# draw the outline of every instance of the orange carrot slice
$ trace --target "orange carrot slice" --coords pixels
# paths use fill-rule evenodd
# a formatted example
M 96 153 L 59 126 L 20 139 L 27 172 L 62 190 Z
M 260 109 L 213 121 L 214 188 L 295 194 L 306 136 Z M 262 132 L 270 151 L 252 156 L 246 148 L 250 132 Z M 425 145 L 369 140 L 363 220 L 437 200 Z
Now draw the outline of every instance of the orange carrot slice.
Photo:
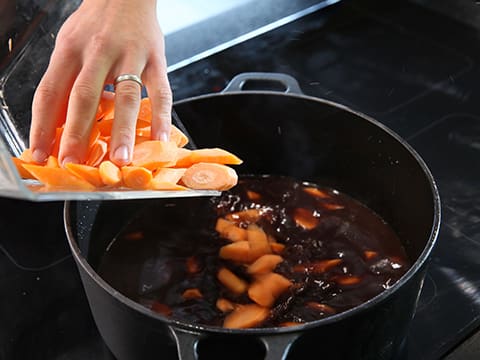
M 225 165 L 214 163 L 197 163 L 188 168 L 181 179 L 184 185 L 191 189 L 206 190 L 217 190 L 222 191 L 227 190 L 236 185 L 238 181 L 238 177 L 235 170 Z
M 59 167 L 59 163 L 57 157 L 50 155 L 47 159 L 47 161 L 45 165 L 47 167 Z
M 246 263 L 250 263 L 252 260 L 250 249 L 250 245 L 249 245 L 248 241 L 238 241 L 222 246 L 220 249 L 219 254 L 220 258 L 237 262 Z
M 201 163 L 212 163 L 228 165 L 238 165 L 243 162 L 240 158 L 230 152 L 220 148 L 205 148 L 201 149 L 197 149 L 188 151 L 180 151 L 177 160 L 176 167 L 188 167 L 194 164 Z
M 60 168 L 48 167 L 40 165 L 30 164 L 23 164 L 22 166 L 34 176 L 39 181 L 43 184 L 48 187 L 61 188 L 67 190 L 75 190 L 92 191 L 96 187 L 86 180 L 78 177 L 65 168 Z
M 225 267 L 221 267 L 217 274 L 217 279 L 226 287 L 235 294 L 238 295 L 245 293 L 248 287 L 248 283 L 244 280 L 239 277 L 231 271 Z
M 172 310 L 168 305 L 155 301 L 151 306 L 151 310 L 157 313 L 159 313 L 165 316 L 169 316 L 171 315 L 173 311 Z
M 247 267 L 247 272 L 252 275 L 256 275 L 268 273 L 273 271 L 277 265 L 283 261 L 283 259 L 281 256 L 274 254 L 266 254 L 256 259 L 252 264 Z
M 149 187 L 151 190 L 172 191 L 185 191 L 189 190 L 188 188 L 178 184 L 169 182 L 161 181 L 157 179 L 153 178 L 152 179 Z
M 220 234 L 222 234 L 226 229 L 232 225 L 233 225 L 233 223 L 223 218 L 218 218 L 216 222 L 215 230 Z
M 305 304 L 307 308 L 309 308 L 319 312 L 332 315 L 336 313 L 336 310 L 330 306 L 326 304 L 316 302 L 312 301 L 310 301 Z
M 189 140 L 187 136 L 179 129 L 174 125 L 172 123 L 171 127 L 170 136 L 170 141 L 176 142 L 177 146 L 177 147 L 181 148 L 188 144 Z
M 245 222 L 254 223 L 261 219 L 262 214 L 261 210 L 257 209 L 247 209 L 245 210 L 231 213 L 227 214 L 225 218 L 228 220 L 238 222 Z
M 319 260 L 312 263 L 303 264 L 299 264 L 294 266 L 293 269 L 295 272 L 304 272 L 321 273 L 325 272 L 338 265 L 342 263 L 342 259 L 341 259 L 335 258 L 337 259 L 333 259 Z
M 257 276 L 254 282 L 250 286 L 248 290 L 248 294 L 251 300 L 260 305 L 266 307 L 271 307 L 275 303 L 276 299 L 292 285 L 291 281 L 279 274 L 273 272 Z
M 32 150 L 29 148 L 25 148 L 27 149 L 24 149 L 19 157 L 23 162 L 28 163 L 35 163 L 33 160 L 32 154 Z
M 223 325 L 224 328 L 236 328 L 238 329 L 255 327 L 259 325 L 268 318 L 270 314 L 270 310 L 268 308 L 260 306 L 256 304 L 237 305 L 232 312 L 231 312 L 225 317 Z
M 68 163 L 64 165 L 70 172 L 80 178 L 83 178 L 96 187 L 102 187 L 104 184 L 100 175 L 99 170 L 97 167 L 81 164 L 72 163 Z
M 270 246 L 272 250 L 272 252 L 276 254 L 280 254 L 284 251 L 285 247 L 285 245 L 277 242 L 271 242 L 270 240 Z
M 201 292 L 198 288 L 189 288 L 191 289 L 187 289 L 182 293 L 182 297 L 186 300 L 195 299 L 199 299 L 203 298 L 203 296 Z
M 329 196 L 327 193 L 315 187 L 304 187 L 303 190 L 313 196 L 319 198 L 328 198 Z
M 177 147 L 175 143 L 170 141 L 166 142 L 157 140 L 149 140 L 151 141 L 146 141 L 139 144 L 135 145 L 133 152 L 132 163 L 133 166 L 139 166 L 144 167 L 150 170 L 155 170 L 156 168 L 174 165 L 176 161 L 177 151 Z
M 270 254 L 272 251 L 266 233 L 258 225 L 250 224 L 247 229 L 247 236 L 248 242 L 250 246 L 250 251 L 252 259 L 255 260 L 262 256 L 266 254 Z
M 225 298 L 218 298 L 216 302 L 216 306 L 221 312 L 226 313 L 231 311 L 234 310 L 235 306 L 235 304 Z
M 12 160 L 18 172 L 19 176 L 23 179 L 36 179 L 33 175 L 22 166 L 24 164 L 29 164 L 20 158 L 16 157 L 11 157 Z
M 247 230 L 239 227 L 234 224 L 232 224 L 232 225 L 225 229 L 221 234 L 221 236 L 233 242 L 241 241 L 245 241 L 248 240 L 248 235 Z
M 123 166 L 121 169 L 122 174 L 123 182 L 127 187 L 134 189 L 141 190 L 145 190 L 149 188 L 152 179 L 152 175 L 151 171 L 144 167 L 138 166 Z
M 316 215 L 314 211 L 303 208 L 298 208 L 294 210 L 293 218 L 297 225 L 305 229 L 306 230 L 310 230 L 316 227 L 320 221 L 318 216 Z
M 150 98 L 146 97 L 141 99 L 139 113 L 137 117 L 138 119 L 139 120 L 147 123 L 151 123 L 152 117 L 152 110 Z
M 120 169 L 117 165 L 108 160 L 107 160 L 100 163 L 99 168 L 99 174 L 103 183 L 109 186 L 119 186 L 122 182 L 122 173 Z
M 99 166 L 100 164 L 105 158 L 108 152 L 108 145 L 106 141 L 99 139 L 97 139 L 90 147 L 85 164 L 91 166 Z
M 191 256 L 187 258 L 186 263 L 186 268 L 188 273 L 193 274 L 198 273 L 201 269 L 200 263 L 199 262 L 196 256 Z
M 171 183 L 175 184 L 179 182 L 179 181 L 185 173 L 186 169 L 182 168 L 159 168 L 155 170 L 153 174 L 153 178 L 160 182 L 164 182 Z

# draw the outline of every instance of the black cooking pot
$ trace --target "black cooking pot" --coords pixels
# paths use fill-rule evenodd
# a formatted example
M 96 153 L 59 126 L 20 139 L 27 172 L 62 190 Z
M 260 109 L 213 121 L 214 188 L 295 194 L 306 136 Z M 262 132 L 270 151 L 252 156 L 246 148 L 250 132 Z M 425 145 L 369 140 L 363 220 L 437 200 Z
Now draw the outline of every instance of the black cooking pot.
M 135 213 L 146 207 L 158 212 L 159 223 L 171 216 L 168 204 L 173 202 L 182 209 L 186 228 L 190 219 L 199 215 L 207 198 L 186 199 L 66 202 L 64 215 L 68 240 L 78 267 L 96 324 L 107 345 L 119 360 L 172 359 L 298 359 L 312 358 L 333 359 L 394 359 L 400 356 L 421 289 L 429 256 L 436 240 L 440 224 L 440 206 L 439 195 L 433 178 L 424 162 L 406 142 L 383 125 L 368 117 L 328 101 L 303 95 L 294 79 L 282 74 L 249 73 L 236 76 L 221 94 L 210 94 L 176 102 L 175 108 L 198 147 L 222 147 L 240 156 L 245 162 L 235 170 L 240 174 L 266 174 L 285 175 L 335 188 L 356 198 L 374 210 L 390 224 L 402 240 L 413 265 L 397 283 L 372 299 L 352 309 L 321 320 L 294 327 L 233 330 L 178 322 L 153 312 L 122 295 L 100 278 L 96 271 L 100 259 L 109 243 Z M 247 86 L 264 79 L 283 87 L 283 91 L 246 90 Z

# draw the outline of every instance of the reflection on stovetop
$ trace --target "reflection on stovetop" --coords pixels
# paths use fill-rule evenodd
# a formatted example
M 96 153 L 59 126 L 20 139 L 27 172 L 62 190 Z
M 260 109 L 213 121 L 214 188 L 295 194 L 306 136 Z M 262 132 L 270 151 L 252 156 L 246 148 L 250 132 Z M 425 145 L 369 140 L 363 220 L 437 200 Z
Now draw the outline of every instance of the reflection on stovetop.
M 366 1 L 345 2 L 318 12 L 169 74 L 176 100 L 222 90 L 230 78 L 241 72 L 260 71 L 283 72 L 296 76 L 305 94 L 337 101 L 376 118 L 394 130 L 411 144 L 425 160 L 437 181 L 442 201 L 442 226 L 438 243 L 433 252 L 429 269 L 402 360 L 439 359 L 451 351 L 480 325 L 480 190 L 480 98 L 474 90 L 480 79 L 480 37 L 478 31 L 405 1 Z M 37 204 L 26 206 L 15 201 L 1 200 L 0 205 L 8 216 L 2 221 L 0 244 L 1 285 L 6 289 L 2 294 L 0 341 L 5 341 L 0 350 L 0 359 L 58 359 L 113 359 L 97 332 L 63 233 L 61 204 Z M 13 86 L 10 90 L 7 83 L 5 96 L 18 104 Z

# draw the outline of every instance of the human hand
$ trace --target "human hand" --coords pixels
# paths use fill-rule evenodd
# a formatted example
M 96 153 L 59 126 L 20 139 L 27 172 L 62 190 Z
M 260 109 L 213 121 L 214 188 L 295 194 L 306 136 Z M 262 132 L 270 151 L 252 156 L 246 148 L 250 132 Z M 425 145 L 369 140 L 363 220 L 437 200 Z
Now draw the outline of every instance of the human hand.
M 59 31 L 49 65 L 35 92 L 32 107 L 32 119 L 30 133 L 30 147 L 35 161 L 44 162 L 50 153 L 55 137 L 55 129 L 65 121 L 59 153 L 59 160 L 61 164 L 69 162 L 82 163 L 87 156 L 89 135 L 93 124 L 97 108 L 105 84 L 113 84 L 116 77 L 123 74 L 134 74 L 140 76 L 146 87 L 152 106 L 152 139 L 167 140 L 170 132 L 172 97 L 167 75 L 164 48 L 164 39 L 156 15 L 156 0 L 133 1 L 129 0 L 84 0 L 80 6 L 65 22 Z M 133 80 L 119 82 L 115 88 L 115 117 L 112 130 L 110 159 L 120 166 L 130 163 L 135 139 L 135 127 L 141 99 L 141 87 Z

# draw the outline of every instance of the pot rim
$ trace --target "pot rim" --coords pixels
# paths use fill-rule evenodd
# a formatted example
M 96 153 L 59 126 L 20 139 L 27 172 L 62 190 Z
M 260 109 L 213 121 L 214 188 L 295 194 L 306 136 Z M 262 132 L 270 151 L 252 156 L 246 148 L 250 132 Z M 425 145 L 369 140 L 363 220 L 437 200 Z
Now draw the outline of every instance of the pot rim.
M 77 264 L 105 291 L 124 305 L 147 316 L 161 321 L 169 325 L 189 331 L 205 333 L 255 335 L 278 333 L 288 333 L 297 332 L 340 321 L 369 309 L 388 298 L 402 287 L 424 266 L 432 251 L 439 235 L 441 219 L 441 205 L 439 191 L 432 173 L 420 155 L 400 136 L 382 123 L 367 115 L 341 104 L 328 100 L 303 94 L 289 93 L 280 93 L 276 91 L 262 90 L 242 91 L 230 91 L 226 93 L 214 93 L 195 96 L 177 101 L 173 105 L 221 96 L 268 95 L 285 96 L 318 102 L 352 114 L 378 127 L 392 137 L 404 147 L 414 158 L 423 171 L 430 185 L 433 203 L 433 216 L 431 229 L 428 240 L 422 252 L 403 276 L 394 284 L 377 295 L 355 307 L 328 317 L 295 326 L 285 327 L 254 328 L 240 329 L 228 329 L 216 326 L 210 326 L 188 323 L 172 319 L 155 312 L 123 295 L 108 284 L 91 266 L 81 252 L 71 231 L 70 222 L 70 203 L 75 201 L 64 201 L 64 225 L 68 242 Z

